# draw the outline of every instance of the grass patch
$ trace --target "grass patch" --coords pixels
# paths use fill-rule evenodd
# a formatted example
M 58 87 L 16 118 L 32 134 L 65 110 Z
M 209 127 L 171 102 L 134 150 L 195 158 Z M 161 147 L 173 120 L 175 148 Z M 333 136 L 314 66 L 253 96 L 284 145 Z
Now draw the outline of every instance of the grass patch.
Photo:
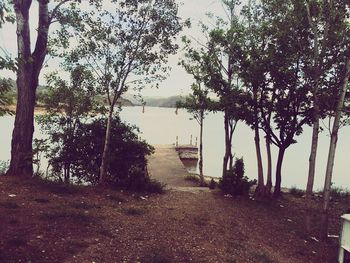
M 80 189 L 79 186 L 73 185 L 63 184 L 65 183 L 51 181 L 39 178 L 35 181 L 46 190 L 54 194 L 64 195 L 69 194 L 74 194 L 78 193 Z
M 18 204 L 11 202 L 1 202 L 0 205 L 1 206 L 7 209 L 16 209 L 20 207 Z
M 335 199 L 349 199 L 350 197 L 350 190 L 346 188 L 341 187 L 337 187 L 333 186 L 331 189 L 331 197 Z
M 275 261 L 270 258 L 266 253 L 262 252 L 263 253 L 253 253 L 254 258 L 258 260 L 259 262 L 264 263 L 274 263 Z
M 206 215 L 199 215 L 195 217 L 194 218 L 193 220 L 195 225 L 200 226 L 206 226 L 209 220 L 208 216 Z
M 294 196 L 296 197 L 300 197 L 299 198 L 303 196 L 305 193 L 305 191 L 300 189 L 296 188 L 296 186 L 292 186 L 289 190 L 289 193 Z
M 48 199 L 44 198 L 35 198 L 34 201 L 40 203 L 49 203 L 50 201 Z
M 120 203 L 118 202 L 121 202 L 122 203 L 127 201 L 125 198 L 119 195 L 109 195 L 106 197 L 112 201 Z
M 93 222 L 93 217 L 83 212 L 78 211 L 80 212 L 69 210 L 59 210 L 55 211 L 51 211 L 47 212 L 42 215 L 42 219 L 53 221 L 63 220 L 67 220 L 73 222 L 77 224 L 87 224 Z
M 198 175 L 196 174 L 190 173 L 192 174 L 186 175 L 184 179 L 187 181 L 195 182 L 196 183 L 200 183 L 200 179 Z
M 84 243 L 80 241 L 73 240 L 69 240 L 67 244 L 68 249 L 68 253 L 73 254 L 71 255 L 75 254 L 80 251 L 87 248 L 88 246 L 88 244 L 86 243 Z
M 149 263 L 169 263 L 173 262 L 172 258 L 165 249 L 157 248 L 155 249 L 153 249 L 150 251 L 148 253 L 144 258 L 142 262 Z
M 148 193 L 161 194 L 165 193 L 165 189 L 166 185 L 156 180 L 151 180 L 146 184 L 145 189 L 145 191 Z
M 126 207 L 128 208 L 122 208 L 122 212 L 127 215 L 133 216 L 137 216 L 145 214 L 145 210 L 140 208 L 130 207 Z
M 7 241 L 7 245 L 11 247 L 19 247 L 23 246 L 27 244 L 27 241 L 24 239 L 20 237 L 16 237 L 12 238 L 8 240 Z
M 89 204 L 82 202 L 77 202 L 79 203 L 74 203 L 70 204 L 70 206 L 76 209 L 80 209 L 87 210 L 95 208 L 100 208 L 100 206 L 92 205 L 94 204 Z

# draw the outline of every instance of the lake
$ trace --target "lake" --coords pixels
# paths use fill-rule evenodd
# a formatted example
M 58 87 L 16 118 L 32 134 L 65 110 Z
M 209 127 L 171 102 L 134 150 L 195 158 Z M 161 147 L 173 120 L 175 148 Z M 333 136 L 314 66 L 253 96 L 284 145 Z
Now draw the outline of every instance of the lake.
M 179 110 L 177 115 L 174 108 L 168 108 L 146 107 L 144 113 L 142 113 L 142 107 L 124 107 L 120 114 L 122 119 L 130 124 L 134 124 L 139 127 L 141 132 L 140 136 L 151 144 L 175 144 L 177 135 L 179 139 L 179 144 L 189 144 L 191 134 L 193 137 L 193 144 L 199 135 L 199 126 L 195 120 L 191 120 L 191 115 L 184 110 Z M 286 187 L 296 186 L 300 188 L 305 188 L 307 179 L 308 165 L 308 159 L 310 150 L 311 134 L 312 131 L 310 127 L 305 127 L 304 133 L 297 138 L 298 143 L 292 145 L 287 149 L 283 165 L 282 176 L 282 185 Z M 223 113 L 209 113 L 204 122 L 204 133 L 203 137 L 204 153 L 204 174 L 209 176 L 220 177 L 224 150 L 224 140 L 223 117 Z M 252 130 L 243 123 L 239 123 L 233 137 L 233 152 L 235 156 L 244 158 L 246 175 L 252 179 L 257 177 L 255 150 Z M 336 186 L 350 188 L 350 175 L 348 171 L 348 167 L 350 148 L 350 127 L 343 127 L 340 132 L 333 175 L 333 181 Z M 324 182 L 324 178 L 329 142 L 329 138 L 325 132 L 321 132 L 320 137 L 315 182 L 315 189 L 322 189 Z M 1 147 L 0 156 L 0 160 L 8 160 L 10 157 L 10 147 L 14 118 L 13 116 L 0 117 L 0 143 Z M 274 167 L 277 154 L 277 149 L 273 145 L 273 165 Z M 265 148 L 264 140 L 262 140 L 263 159 L 266 161 Z M 39 129 L 36 125 L 35 137 L 41 137 Z

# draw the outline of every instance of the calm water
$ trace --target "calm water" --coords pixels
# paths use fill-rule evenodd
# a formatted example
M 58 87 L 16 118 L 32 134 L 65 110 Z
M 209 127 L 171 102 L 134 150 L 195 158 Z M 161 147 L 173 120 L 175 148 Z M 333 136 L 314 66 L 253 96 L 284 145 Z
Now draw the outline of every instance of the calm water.
M 190 120 L 191 116 L 184 110 L 179 110 L 176 116 L 175 109 L 167 108 L 146 107 L 144 114 L 141 107 L 125 107 L 121 113 L 121 118 L 125 121 L 138 126 L 141 132 L 140 136 L 145 139 L 151 144 L 174 144 L 178 135 L 180 144 L 189 144 L 191 134 L 193 137 L 193 142 L 195 142 L 195 138 L 199 136 L 199 126 L 195 120 Z M 310 149 L 311 128 L 305 127 L 304 133 L 297 138 L 298 143 L 290 146 L 286 153 L 283 166 L 282 185 L 287 187 L 294 186 L 305 188 L 307 178 L 308 164 L 308 157 Z M 211 114 L 206 115 L 204 127 L 204 174 L 217 177 L 221 176 L 221 167 L 224 150 L 223 116 L 221 113 Z M 246 175 L 251 178 L 256 178 L 256 163 L 253 133 L 251 129 L 242 123 L 239 123 L 233 138 L 233 152 L 237 158 L 243 156 L 245 163 L 246 171 Z M 350 174 L 348 166 L 350 149 L 350 127 L 344 127 L 340 132 L 333 176 L 334 185 L 350 188 Z M 0 118 L 0 160 L 8 160 L 10 157 L 10 141 L 13 125 L 14 117 L 7 116 Z M 315 189 L 319 189 L 323 187 L 326 161 L 328 150 L 329 138 L 324 131 L 320 136 L 319 151 L 315 182 Z M 41 137 L 38 127 L 36 127 L 35 137 Z M 274 146 L 273 153 L 274 162 L 275 161 L 277 152 Z M 264 145 L 262 143 L 263 155 L 265 150 Z M 264 154 L 263 158 L 266 159 Z

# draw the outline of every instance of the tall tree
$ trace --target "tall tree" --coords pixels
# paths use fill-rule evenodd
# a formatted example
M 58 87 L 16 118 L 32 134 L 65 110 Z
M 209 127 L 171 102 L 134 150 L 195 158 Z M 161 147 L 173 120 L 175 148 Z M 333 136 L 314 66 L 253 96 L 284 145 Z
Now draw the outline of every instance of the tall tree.
M 244 6 L 242 12 L 245 23 L 244 33 L 244 45 L 242 45 L 243 52 L 244 54 L 240 62 L 240 76 L 245 84 L 251 95 L 251 100 L 252 108 L 251 106 L 252 118 L 248 123 L 254 131 L 254 136 L 255 150 L 257 162 L 258 174 L 258 184 L 256 190 L 256 196 L 264 196 L 266 192 L 264 184 L 264 176 L 260 140 L 260 128 L 261 118 L 259 108 L 259 102 L 262 97 L 261 90 L 266 83 L 265 78 L 266 70 L 267 68 L 265 63 L 266 49 L 266 38 L 269 36 L 264 35 L 265 19 L 266 13 L 256 1 L 248 1 L 248 5 Z M 271 175 L 271 169 L 269 169 L 267 174 Z M 272 179 L 269 177 L 268 182 Z M 272 155 L 270 155 L 268 151 L 269 158 Z M 270 138 L 268 134 L 267 138 Z M 269 147 L 266 149 L 269 151 Z
M 70 61 L 77 64 L 84 64 L 92 70 L 99 85 L 99 91 L 108 99 L 108 120 L 105 138 L 105 142 L 100 170 L 100 183 L 104 184 L 108 179 L 108 154 L 110 146 L 111 126 L 117 100 L 131 87 L 142 89 L 144 85 L 156 82 L 163 78 L 163 73 L 167 70 L 164 66 L 170 54 L 174 54 L 178 47 L 174 42 L 176 36 L 181 30 L 183 26 L 177 14 L 178 7 L 174 0 L 161 1 L 157 0 L 147 0 L 125 1 L 112 1 L 115 5 L 115 10 L 99 12 L 94 10 L 83 15 L 80 19 L 83 23 L 77 23 L 72 34 L 79 44 L 72 50 L 76 57 Z
M 333 171 L 336 148 L 338 139 L 338 132 L 340 127 L 340 123 L 343 111 L 345 97 L 349 87 L 350 67 L 350 52 L 349 41 L 347 49 L 344 55 L 345 59 L 345 65 L 340 66 L 340 71 L 343 76 L 340 83 L 339 87 L 337 103 L 333 125 L 330 139 L 330 143 L 327 161 L 324 189 L 323 198 L 323 208 L 321 220 L 321 238 L 326 239 L 328 236 L 328 214 L 330 198 L 331 187 L 332 175 Z
M 238 80 L 238 64 L 241 54 L 242 37 L 243 31 L 236 11 L 239 1 L 233 0 L 222 1 L 228 19 L 217 18 L 214 29 L 210 29 L 204 26 L 204 30 L 208 35 L 208 41 L 205 46 L 207 50 L 207 62 L 208 86 L 216 93 L 220 100 L 220 109 L 224 114 L 225 149 L 223 161 L 222 171 L 223 177 L 228 170 L 232 169 L 233 162 L 232 145 L 233 134 L 238 121 L 243 119 L 235 103 L 239 101 L 238 96 L 235 100 L 235 96 L 240 93 L 241 86 Z
M 77 132 L 81 125 L 87 118 L 92 116 L 97 107 L 94 88 L 95 84 L 94 79 L 91 73 L 83 67 L 79 66 L 74 68 L 70 68 L 70 81 L 67 81 L 58 76 L 57 72 L 52 73 L 47 76 L 48 87 L 42 99 L 48 113 L 37 117 L 38 122 L 49 136 L 50 142 L 49 150 L 47 156 L 49 159 L 49 164 L 52 168 L 51 172 L 56 178 L 60 178 L 64 183 L 69 184 L 71 179 L 71 171 L 72 164 L 77 159 L 75 149 L 79 139 Z M 63 173 L 63 179 L 61 176 Z
M 246 34 L 246 51 L 242 66 L 242 77 L 244 81 L 252 90 L 254 123 L 254 128 L 257 139 L 259 126 L 263 129 L 266 135 L 267 150 L 269 159 L 268 163 L 272 161 L 269 156 L 271 143 L 277 146 L 279 150 L 276 166 L 276 180 L 274 194 L 275 198 L 280 195 L 283 159 L 286 149 L 292 144 L 296 142 L 294 137 L 302 132 L 303 125 L 309 121 L 309 113 L 308 90 L 304 78 L 304 64 L 308 56 L 307 50 L 309 37 L 304 31 L 306 15 L 303 20 L 302 14 L 306 14 L 300 2 L 275 0 L 273 1 L 264 1 L 259 5 L 250 1 L 247 8 L 243 10 L 248 23 L 247 29 L 250 34 Z
M 198 123 L 200 127 L 199 146 L 199 174 L 201 185 L 205 184 L 204 180 L 203 165 L 203 129 L 205 114 L 211 107 L 211 102 L 208 96 L 209 91 L 207 87 L 203 87 L 203 83 L 198 81 L 191 86 L 192 92 L 183 102 L 177 102 L 177 108 L 186 108 L 187 110 L 193 117 Z
M 38 0 L 38 21 L 37 36 L 35 40 L 35 47 L 32 52 L 31 46 L 30 23 L 29 14 L 32 7 L 32 0 L 13 0 L 12 3 L 16 18 L 17 32 L 17 45 L 18 51 L 16 72 L 17 76 L 16 85 L 17 83 L 17 101 L 15 123 L 12 136 L 11 149 L 11 158 L 9 170 L 7 172 L 8 175 L 26 176 L 32 176 L 33 172 L 32 160 L 33 158 L 32 143 L 34 128 L 34 116 L 35 96 L 40 74 L 47 52 L 49 30 L 50 26 L 55 19 L 60 7 L 70 0 L 57 1 L 50 12 L 49 10 L 50 0 Z

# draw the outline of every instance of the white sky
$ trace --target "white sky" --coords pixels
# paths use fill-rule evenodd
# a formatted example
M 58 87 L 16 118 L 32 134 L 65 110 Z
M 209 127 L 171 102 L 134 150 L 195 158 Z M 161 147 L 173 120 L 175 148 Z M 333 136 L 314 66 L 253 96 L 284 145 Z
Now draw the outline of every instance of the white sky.
M 216 15 L 226 16 L 222 7 L 221 0 L 176 0 L 180 4 L 179 9 L 179 16 L 184 19 L 190 18 L 192 25 L 191 29 L 186 29 L 180 33 L 179 38 L 184 35 L 192 37 L 196 39 L 203 39 L 200 29 L 198 25 L 200 21 L 207 23 L 206 13 L 210 12 Z M 182 67 L 177 65 L 181 56 L 180 50 L 177 55 L 170 57 L 168 65 L 172 68 L 169 78 L 161 83 L 159 89 L 151 88 L 146 88 L 140 93 L 144 96 L 161 96 L 184 95 L 189 93 L 192 81 L 192 77 L 186 73 Z M 15 57 L 17 52 L 16 39 L 16 30 L 15 25 L 6 24 L 3 28 L 0 29 L 0 47 Z M 32 42 L 32 48 L 35 44 L 34 40 L 36 36 L 36 29 L 38 21 L 37 1 L 33 1 L 30 15 L 30 19 Z M 40 78 L 40 83 L 45 84 L 44 76 L 46 73 L 58 70 L 57 63 L 49 59 L 46 66 L 42 71 Z M 2 71 L 0 77 L 9 77 L 16 78 L 12 72 Z

